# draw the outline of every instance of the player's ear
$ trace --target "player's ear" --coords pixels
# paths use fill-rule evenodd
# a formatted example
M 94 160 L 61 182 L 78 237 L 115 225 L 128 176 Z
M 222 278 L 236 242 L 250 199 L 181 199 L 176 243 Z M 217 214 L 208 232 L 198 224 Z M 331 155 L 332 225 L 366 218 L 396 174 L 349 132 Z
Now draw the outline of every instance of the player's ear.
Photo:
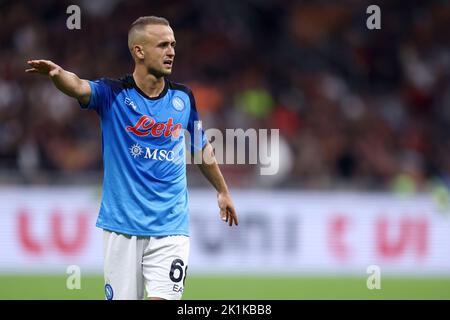
M 137 58 L 140 59 L 144 59 L 144 54 L 143 47 L 140 45 L 134 45 L 133 48 L 134 53 Z

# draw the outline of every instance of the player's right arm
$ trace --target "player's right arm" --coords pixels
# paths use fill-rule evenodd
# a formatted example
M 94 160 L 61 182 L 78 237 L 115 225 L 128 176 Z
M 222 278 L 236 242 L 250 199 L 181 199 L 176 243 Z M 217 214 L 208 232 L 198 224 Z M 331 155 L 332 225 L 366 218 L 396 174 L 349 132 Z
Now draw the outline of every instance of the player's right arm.
M 81 104 L 85 105 L 89 103 L 91 92 L 90 86 L 87 80 L 80 79 L 76 74 L 65 70 L 63 68 L 49 60 L 29 60 L 27 63 L 32 67 L 24 71 L 28 73 L 36 73 L 49 76 L 52 81 L 57 88 L 64 93 L 69 96 L 76 98 Z

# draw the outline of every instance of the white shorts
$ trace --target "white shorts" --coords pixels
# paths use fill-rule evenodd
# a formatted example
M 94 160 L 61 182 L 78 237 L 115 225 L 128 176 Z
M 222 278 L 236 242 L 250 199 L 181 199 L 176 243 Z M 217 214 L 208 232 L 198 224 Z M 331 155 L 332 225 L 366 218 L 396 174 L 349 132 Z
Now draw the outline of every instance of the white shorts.
M 131 236 L 104 230 L 104 261 L 105 295 L 107 300 L 133 300 L 144 299 L 144 288 L 148 297 L 156 297 L 171 300 L 180 300 L 184 289 L 189 252 L 189 237 L 185 236 L 141 237 Z

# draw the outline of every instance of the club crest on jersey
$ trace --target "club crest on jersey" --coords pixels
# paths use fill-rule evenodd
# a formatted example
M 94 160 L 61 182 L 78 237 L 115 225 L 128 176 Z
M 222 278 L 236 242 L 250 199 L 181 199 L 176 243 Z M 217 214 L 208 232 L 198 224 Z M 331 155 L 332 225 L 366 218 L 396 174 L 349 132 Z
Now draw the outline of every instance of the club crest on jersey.
M 138 136 L 142 137 L 145 136 L 150 135 L 154 137 L 159 137 L 163 136 L 167 138 L 171 136 L 174 138 L 178 138 L 181 134 L 182 124 L 178 123 L 174 125 L 172 116 L 165 123 L 161 122 L 156 122 L 156 120 L 150 116 L 146 115 L 142 115 L 139 119 L 134 126 L 127 126 L 126 130 L 133 133 Z
M 185 105 L 183 100 L 179 97 L 176 96 L 172 98 L 172 106 L 178 111 L 182 111 L 184 109 Z

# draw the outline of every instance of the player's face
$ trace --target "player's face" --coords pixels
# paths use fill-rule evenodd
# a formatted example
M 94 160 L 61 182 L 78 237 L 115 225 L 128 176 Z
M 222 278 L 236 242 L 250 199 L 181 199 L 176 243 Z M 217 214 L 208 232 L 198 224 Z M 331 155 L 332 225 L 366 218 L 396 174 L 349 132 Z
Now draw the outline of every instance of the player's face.
M 158 77 L 170 75 L 171 73 L 175 55 L 175 47 L 176 43 L 173 31 L 169 26 L 161 25 L 151 25 L 146 27 L 146 40 L 143 45 L 144 59 L 144 63 L 148 71 Z

